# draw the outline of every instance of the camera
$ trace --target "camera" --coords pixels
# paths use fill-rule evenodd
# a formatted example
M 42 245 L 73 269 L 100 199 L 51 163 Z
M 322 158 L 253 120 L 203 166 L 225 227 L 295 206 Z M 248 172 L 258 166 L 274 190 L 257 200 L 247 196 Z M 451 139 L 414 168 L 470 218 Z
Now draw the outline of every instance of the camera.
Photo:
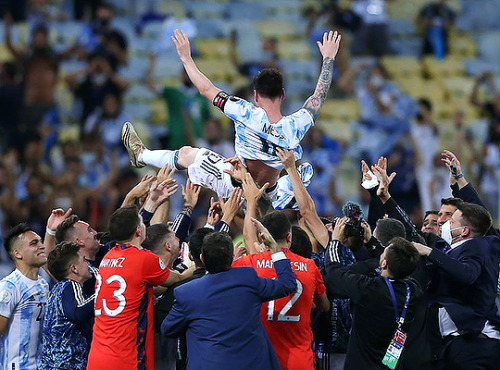
M 361 207 L 357 204 L 353 202 L 347 202 L 342 208 L 345 217 L 349 219 L 345 224 L 344 235 L 345 237 L 360 236 L 364 236 L 364 230 L 362 226 L 362 220 L 363 220 Z

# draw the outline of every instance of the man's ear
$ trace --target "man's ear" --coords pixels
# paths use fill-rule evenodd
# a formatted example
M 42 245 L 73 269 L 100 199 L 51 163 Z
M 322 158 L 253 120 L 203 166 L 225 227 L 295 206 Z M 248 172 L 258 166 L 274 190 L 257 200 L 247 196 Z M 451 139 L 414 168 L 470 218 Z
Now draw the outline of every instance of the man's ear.
M 282 89 L 281 100 L 284 100 L 286 95 L 285 93 L 285 89 L 284 88 Z
M 385 259 L 381 262 L 380 267 L 383 270 L 389 269 L 388 268 L 387 260 Z
M 12 254 L 15 259 L 19 259 L 19 260 L 23 259 L 22 255 L 18 249 L 13 249 Z
M 286 237 L 286 240 L 287 244 L 291 244 L 292 238 L 292 234 L 293 233 L 289 232 Z
M 203 259 L 203 254 L 200 254 L 200 259 L 203 264 L 205 264 L 204 257 Z
M 464 225 L 466 226 L 463 226 L 463 229 L 460 235 L 462 238 L 466 238 L 473 235 L 471 235 L 471 230 L 469 226 L 468 225 Z

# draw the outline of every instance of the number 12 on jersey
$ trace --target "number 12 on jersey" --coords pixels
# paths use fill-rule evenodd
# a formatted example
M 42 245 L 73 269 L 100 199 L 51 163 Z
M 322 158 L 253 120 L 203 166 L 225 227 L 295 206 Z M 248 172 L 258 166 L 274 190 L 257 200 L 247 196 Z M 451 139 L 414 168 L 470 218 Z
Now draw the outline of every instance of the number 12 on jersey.
M 300 315 L 287 315 L 287 314 L 300 297 L 303 291 L 303 287 L 300 281 L 296 279 L 297 287 L 296 291 L 290 298 L 284 306 L 280 311 L 277 316 L 276 321 L 281 322 L 300 322 Z M 274 316 L 275 300 L 268 301 L 267 320 L 272 321 L 274 320 Z

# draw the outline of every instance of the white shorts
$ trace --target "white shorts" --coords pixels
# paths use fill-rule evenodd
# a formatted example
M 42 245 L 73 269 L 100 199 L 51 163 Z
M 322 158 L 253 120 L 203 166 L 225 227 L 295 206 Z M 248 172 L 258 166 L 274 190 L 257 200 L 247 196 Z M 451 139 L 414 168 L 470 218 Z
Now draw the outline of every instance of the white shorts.
M 224 170 L 232 170 L 232 164 L 223 162 L 226 158 L 208 149 L 200 148 L 193 163 L 187 169 L 190 181 L 194 184 L 199 185 L 214 191 L 219 196 L 225 199 L 228 198 L 234 189 L 230 175 L 224 172 Z

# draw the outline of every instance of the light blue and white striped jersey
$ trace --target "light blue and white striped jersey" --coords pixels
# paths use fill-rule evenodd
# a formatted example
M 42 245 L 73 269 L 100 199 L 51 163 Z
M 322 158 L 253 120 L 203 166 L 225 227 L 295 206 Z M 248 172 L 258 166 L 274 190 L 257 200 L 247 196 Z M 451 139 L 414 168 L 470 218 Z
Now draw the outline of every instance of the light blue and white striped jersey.
M 294 151 L 296 161 L 301 158 L 303 152 L 300 142 L 310 127 L 314 124 L 313 117 L 306 109 L 302 109 L 288 116 L 283 116 L 279 122 L 271 124 L 264 110 L 243 99 L 231 96 L 225 103 L 223 107 L 224 114 L 234 121 L 235 129 L 235 149 L 236 153 L 241 160 L 249 159 L 260 160 L 269 166 L 278 169 L 283 169 L 282 163 L 276 154 L 276 146 Z
M 37 358 L 40 354 L 43 317 L 48 294 L 48 284 L 40 275 L 36 281 L 29 279 L 17 269 L 0 281 L 0 315 L 9 319 L 9 323 L 5 332 L 0 338 L 0 353 L 1 369 L 16 370 L 35 370 Z

